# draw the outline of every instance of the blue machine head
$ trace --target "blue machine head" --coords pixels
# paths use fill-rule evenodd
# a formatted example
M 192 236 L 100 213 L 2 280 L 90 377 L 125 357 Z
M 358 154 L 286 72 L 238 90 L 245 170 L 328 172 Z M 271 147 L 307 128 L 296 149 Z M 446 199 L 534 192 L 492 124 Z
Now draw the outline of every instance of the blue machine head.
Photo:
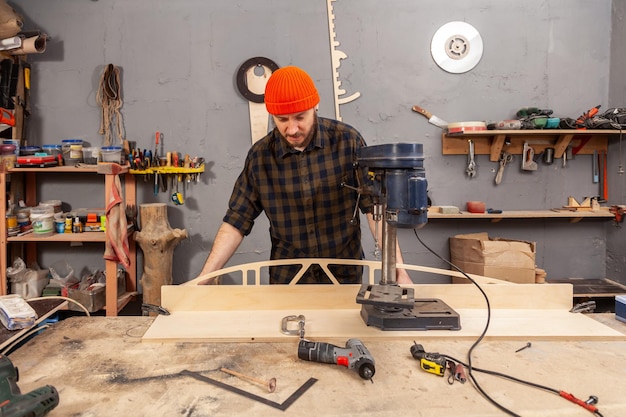
M 427 222 L 428 201 L 427 190 L 427 182 L 423 165 L 423 144 L 407 143 L 377 145 L 360 148 L 357 153 L 357 165 L 368 169 L 372 183 L 372 195 L 381 199 L 386 205 L 385 219 L 389 224 L 403 228 L 422 228 Z

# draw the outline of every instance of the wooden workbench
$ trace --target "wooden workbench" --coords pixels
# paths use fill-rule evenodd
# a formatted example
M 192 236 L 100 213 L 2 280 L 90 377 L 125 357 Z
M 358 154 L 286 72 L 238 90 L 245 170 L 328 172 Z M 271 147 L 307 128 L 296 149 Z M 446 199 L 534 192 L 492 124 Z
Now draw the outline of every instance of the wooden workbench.
M 49 383 L 59 390 L 60 402 L 49 417 L 172 416 L 198 417 L 211 416 L 394 416 L 500 416 L 504 414 L 479 395 L 471 383 L 447 385 L 446 379 L 422 371 L 410 354 L 411 340 L 363 340 L 377 362 L 373 384 L 359 378 L 357 374 L 342 367 L 298 360 L 296 351 L 298 341 L 274 343 L 235 343 L 213 342 L 179 343 L 140 342 L 153 321 L 152 317 L 72 317 L 51 326 L 9 356 L 20 372 L 19 388 L 25 393 Z M 474 350 L 473 366 L 502 372 L 571 393 L 585 401 L 592 394 L 599 398 L 598 407 L 605 417 L 626 414 L 626 398 L 623 394 L 626 344 L 625 340 L 547 340 L 531 338 L 532 347 L 515 353 L 527 340 L 485 340 Z M 494 398 L 523 416 L 591 416 L 589 412 L 551 393 L 529 388 L 476 372 L 480 385 Z M 318 380 L 284 411 L 236 394 L 214 385 L 180 374 L 185 369 L 281 404 L 312 377 Z M 416 332 L 415 338 L 427 351 L 445 353 L 464 360 L 473 341 L 450 338 L 421 338 L 422 332 Z M 262 379 L 277 378 L 277 390 L 270 394 L 260 387 L 218 371 L 222 366 Z M 626 324 L 616 321 L 611 313 L 597 316 L 612 327 L 626 334 Z

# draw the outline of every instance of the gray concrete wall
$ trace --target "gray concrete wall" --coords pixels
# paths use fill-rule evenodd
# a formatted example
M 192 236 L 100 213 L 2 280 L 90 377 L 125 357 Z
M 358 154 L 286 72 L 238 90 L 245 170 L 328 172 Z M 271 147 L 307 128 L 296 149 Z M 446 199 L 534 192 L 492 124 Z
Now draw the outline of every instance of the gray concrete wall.
M 609 102 L 618 107 L 625 107 L 626 99 L 626 83 L 624 79 L 624 69 L 626 65 L 626 49 L 623 44 L 626 37 L 626 26 L 625 22 L 626 4 L 623 0 L 614 0 L 612 8 L 611 63 L 610 67 Z M 626 168 L 625 152 L 626 148 L 626 138 L 622 134 L 622 138 L 612 142 L 609 151 L 609 162 L 611 169 L 609 175 L 612 181 L 609 186 L 610 197 L 614 204 L 623 204 L 626 199 L 626 174 L 622 173 Z M 606 272 L 608 277 L 626 284 L 626 236 L 621 224 L 620 227 L 610 227 L 607 232 L 607 259 Z
M 612 75 L 611 57 L 619 47 L 612 43 L 611 26 L 624 23 L 612 19 L 612 1 L 563 0 L 526 3 L 509 0 L 426 2 L 408 1 L 339 0 L 333 1 L 338 48 L 348 55 L 340 67 L 340 80 L 348 95 L 360 91 L 360 98 L 340 107 L 343 120 L 359 129 L 370 144 L 406 141 L 424 143 L 429 192 L 434 204 L 463 206 L 467 200 L 484 200 L 489 206 L 507 210 L 561 207 L 570 195 L 580 198 L 597 194 L 597 185 L 591 182 L 591 157 L 577 156 L 565 170 L 560 164 L 542 165 L 532 174 L 520 171 L 519 162 L 508 168 L 501 186 L 493 185 L 496 166 L 484 155 L 478 157 L 478 176 L 470 180 L 465 175 L 465 156 L 442 156 L 439 130 L 409 108 L 418 103 L 448 121 L 499 120 L 513 117 L 517 109 L 528 105 L 554 109 L 555 116 L 576 117 L 592 106 L 618 107 L 624 98 L 609 96 L 617 83 L 623 92 L 624 81 Z M 268 57 L 281 66 L 292 64 L 305 68 L 317 82 L 322 98 L 319 114 L 334 117 L 333 91 L 326 1 L 281 0 L 263 1 L 140 0 L 58 1 L 23 0 L 10 2 L 26 19 L 25 29 L 40 29 L 52 37 L 45 54 L 31 56 L 33 117 L 26 139 L 32 144 L 57 143 L 64 138 L 82 138 L 95 146 L 103 143 L 98 131 L 101 115 L 94 99 L 103 67 L 110 62 L 122 68 L 124 103 L 123 109 L 127 138 L 142 147 L 151 147 L 155 130 L 164 132 L 166 149 L 205 156 L 208 166 L 201 183 L 188 188 L 185 206 L 168 205 L 170 225 L 188 230 L 190 237 L 175 252 L 174 281 L 182 282 L 194 277 L 202 266 L 221 221 L 234 180 L 241 169 L 250 142 L 248 104 L 235 89 L 235 72 L 244 61 L 255 56 Z M 487 222 L 437 220 L 418 231 L 423 240 L 444 257 L 448 256 L 447 237 L 460 233 L 487 231 L 493 236 L 537 241 L 537 264 L 548 271 L 548 279 L 573 277 L 604 278 L 607 273 L 607 234 L 617 235 L 608 221 L 584 221 L 574 224 L 553 220 Z M 440 25 L 456 20 L 468 22 L 479 31 L 485 46 L 480 64 L 465 74 L 450 74 L 440 69 L 430 56 L 430 40 Z M 230 265 L 269 259 L 268 221 L 260 217 L 252 234 L 245 239 Z M 399 231 L 406 262 L 439 267 L 446 267 L 417 242 L 412 230 Z M 63 191 L 63 184 L 53 183 L 40 191 L 48 198 L 59 197 L 76 205 L 93 206 L 98 195 L 92 192 Z M 169 195 L 153 195 L 152 186 L 139 180 L 138 202 L 167 202 Z M 624 269 L 617 263 L 611 271 L 615 280 Z M 365 239 L 366 254 L 371 257 L 372 241 Z M 624 203 L 612 191 L 610 203 Z M 416 276 L 416 281 L 433 278 Z

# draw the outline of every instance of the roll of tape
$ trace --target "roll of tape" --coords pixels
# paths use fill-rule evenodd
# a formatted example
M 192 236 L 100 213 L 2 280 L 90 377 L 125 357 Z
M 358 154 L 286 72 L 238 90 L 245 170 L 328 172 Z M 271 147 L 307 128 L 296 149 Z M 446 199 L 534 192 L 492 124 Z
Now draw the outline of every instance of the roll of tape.
M 486 122 L 472 121 L 469 122 L 461 122 L 449 123 L 447 129 L 449 134 L 459 133 L 463 133 L 475 131 L 483 131 L 487 130 Z

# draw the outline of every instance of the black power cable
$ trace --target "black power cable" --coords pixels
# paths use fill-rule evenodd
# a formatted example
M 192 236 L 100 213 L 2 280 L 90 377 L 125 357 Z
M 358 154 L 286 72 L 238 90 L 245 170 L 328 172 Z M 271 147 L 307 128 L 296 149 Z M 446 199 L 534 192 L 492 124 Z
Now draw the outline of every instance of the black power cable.
M 467 364 L 448 355 L 440 354 L 445 358 L 465 366 L 468 370 L 467 374 L 477 391 L 491 403 L 503 412 L 515 417 L 522 417 L 491 398 L 480 385 L 474 376 L 473 371 L 503 378 L 525 385 L 553 393 L 581 406 L 591 412 L 598 417 L 603 417 L 597 408 L 590 403 L 582 401 L 570 394 L 563 391 L 517 378 L 503 373 L 473 367 L 471 357 L 473 351 L 476 347 L 483 339 L 489 327 L 491 316 L 491 309 L 489 300 L 487 295 L 477 282 L 461 269 L 438 254 L 422 241 L 417 232 L 417 229 L 413 229 L 416 237 L 422 246 L 439 259 L 450 266 L 455 270 L 459 272 L 476 286 L 482 294 L 485 299 L 487 307 L 487 318 L 484 329 L 476 340 L 471 346 L 467 354 Z

